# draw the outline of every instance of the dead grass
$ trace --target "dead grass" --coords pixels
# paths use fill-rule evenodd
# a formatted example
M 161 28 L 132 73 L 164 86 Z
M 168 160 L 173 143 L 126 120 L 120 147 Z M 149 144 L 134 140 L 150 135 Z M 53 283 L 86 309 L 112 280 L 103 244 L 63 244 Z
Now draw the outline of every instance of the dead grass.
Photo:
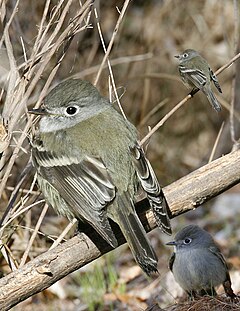
M 239 303 L 235 302 L 237 303 L 232 302 L 228 299 L 223 297 L 214 298 L 206 296 L 197 300 L 188 302 L 180 303 L 174 307 L 169 309 L 169 311 L 204 311 L 231 311 L 235 311 L 239 310 Z

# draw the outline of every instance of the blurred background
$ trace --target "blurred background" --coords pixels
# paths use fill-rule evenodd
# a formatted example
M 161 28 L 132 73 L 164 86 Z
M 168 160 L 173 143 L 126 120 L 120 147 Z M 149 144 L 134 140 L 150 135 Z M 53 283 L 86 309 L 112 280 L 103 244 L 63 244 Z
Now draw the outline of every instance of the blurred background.
M 92 7 L 88 4 L 84 15 L 80 10 L 86 1 L 64 1 L 50 0 L 48 9 L 43 11 L 49 1 L 15 0 L 0 0 L 2 38 L 1 42 L 0 65 L 1 78 L 11 72 L 11 79 L 1 79 L 1 111 L 8 123 L 8 127 L 2 125 L 1 192 L 0 213 L 2 217 L 11 199 L 19 176 L 30 159 L 29 139 L 32 123 L 26 112 L 27 107 L 32 107 L 39 103 L 50 88 L 69 76 L 79 77 L 94 83 L 105 53 L 99 35 L 99 25 L 106 47 L 110 43 L 120 12 L 127 1 L 95 1 Z M 239 52 L 239 1 L 209 0 L 152 0 L 146 1 L 136 0 L 129 3 L 115 38 L 109 57 L 115 82 L 122 106 L 128 118 L 138 129 L 141 138 L 179 102 L 189 93 L 179 78 L 176 55 L 189 47 L 199 51 L 207 60 L 215 72 Z M 168 270 L 168 259 L 172 251 L 163 245 L 170 240 L 156 229 L 148 235 L 159 256 L 159 274 L 153 281 L 144 276 L 136 265 L 127 247 L 123 246 L 106 256 L 63 279 L 50 288 L 17 306 L 14 310 L 143 310 L 155 303 L 168 308 L 183 294 L 176 284 Z M 151 138 L 148 145 L 147 155 L 155 170 L 161 185 L 165 186 L 207 163 L 222 125 L 223 129 L 214 154 L 214 159 L 231 151 L 235 140 L 239 139 L 239 60 L 218 76 L 223 93 L 216 95 L 223 108 L 219 114 L 214 111 L 204 95 L 200 91 L 175 113 Z M 59 217 L 49 208 L 27 254 L 26 250 L 42 209 L 41 199 L 32 173 L 24 183 L 6 219 L 4 228 L 0 232 L 1 241 L 9 250 L 16 266 L 29 260 L 46 251 L 68 223 L 64 218 Z M 215 236 L 232 268 L 235 290 L 240 290 L 239 277 L 240 262 L 239 257 L 240 230 L 239 185 L 196 210 L 172 220 L 174 232 L 189 223 L 194 222 L 206 229 Z M 109 99 L 109 69 L 105 66 L 96 85 L 102 94 Z M 0 272 L 4 275 L 10 272 L 10 264 L 2 253 Z M 230 132 L 230 113 L 231 101 L 235 107 L 231 137 Z M 94 8 L 99 16 L 97 20 Z M 56 50 L 52 54 L 54 43 Z M 66 238 L 73 234 L 73 229 Z M 52 74 L 52 81 L 48 80 Z M 14 87 L 10 86 L 15 81 Z

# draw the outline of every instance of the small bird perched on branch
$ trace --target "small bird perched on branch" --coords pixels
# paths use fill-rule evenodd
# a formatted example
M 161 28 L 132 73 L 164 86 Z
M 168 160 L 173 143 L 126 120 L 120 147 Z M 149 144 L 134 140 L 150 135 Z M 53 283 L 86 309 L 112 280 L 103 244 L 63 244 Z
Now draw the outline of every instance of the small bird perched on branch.
M 70 221 L 76 217 L 80 222 L 87 222 L 114 248 L 119 245 L 109 222 L 109 218 L 118 224 L 131 250 L 136 261 L 147 274 L 157 271 L 157 257 L 147 237 L 145 230 L 136 213 L 134 205 L 134 197 L 140 185 L 146 193 L 158 225 L 165 233 L 171 234 L 171 230 L 166 201 L 153 170 L 142 149 L 137 142 L 137 132 L 135 127 L 116 111 L 111 103 L 100 95 L 97 89 L 89 82 L 77 79 L 71 79 L 57 85 L 45 98 L 44 106 L 40 109 L 33 109 L 28 112 L 40 115 L 39 133 L 34 137 L 32 144 L 32 151 L 33 163 L 37 170 L 38 183 L 43 194 L 47 200 L 59 214 L 67 217 Z
M 206 95 L 213 108 L 218 112 L 221 110 L 221 106 L 218 101 L 211 89 L 211 80 L 219 92 L 222 93 L 221 88 L 216 76 L 213 72 L 206 60 L 196 51 L 192 49 L 187 49 L 181 54 L 175 56 L 179 61 L 179 67 L 178 65 L 179 72 L 184 83 L 187 87 L 192 89 L 190 94 L 192 95 L 199 89 Z
M 207 294 L 214 297 L 216 294 L 215 287 L 222 284 L 227 295 L 233 299 L 236 297 L 231 287 L 231 280 L 226 262 L 220 250 L 209 233 L 196 225 L 188 225 L 179 231 L 176 235 L 174 241 L 166 243 L 166 245 L 174 245 L 175 250 L 170 259 L 169 266 L 176 280 L 183 289 L 188 293 L 190 297 L 195 297 L 198 295 L 202 296 Z

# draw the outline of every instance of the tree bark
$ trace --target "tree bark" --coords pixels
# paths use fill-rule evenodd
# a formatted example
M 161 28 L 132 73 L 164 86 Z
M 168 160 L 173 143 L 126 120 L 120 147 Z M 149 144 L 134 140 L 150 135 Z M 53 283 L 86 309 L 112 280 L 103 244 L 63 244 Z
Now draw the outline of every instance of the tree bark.
M 103 254 L 113 249 L 95 232 L 88 225 L 84 229 L 85 233 L 74 237 L 53 249 L 37 257 L 26 264 L 21 268 L 0 279 L 0 311 L 10 310 L 9 309 L 20 302 L 47 288 L 60 279 L 90 262 L 99 257 Z M 240 182 L 240 152 L 239 150 L 222 157 L 202 167 L 164 188 L 163 190 L 166 197 L 173 217 L 193 209 Z M 137 210 L 146 230 L 149 231 L 156 227 L 155 220 L 148 206 L 147 199 L 137 203 Z M 118 227 L 114 225 L 114 231 L 120 244 L 123 244 L 125 241 Z

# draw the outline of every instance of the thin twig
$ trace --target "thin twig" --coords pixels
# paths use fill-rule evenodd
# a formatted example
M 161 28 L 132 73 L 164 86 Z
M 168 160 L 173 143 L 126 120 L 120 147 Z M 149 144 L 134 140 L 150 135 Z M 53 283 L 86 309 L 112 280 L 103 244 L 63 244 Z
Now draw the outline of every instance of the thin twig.
M 14 108 L 13 104 L 12 103 L 14 99 L 14 94 L 16 83 L 19 78 L 19 74 L 17 68 L 16 61 L 14 57 L 13 48 L 10 38 L 9 33 L 9 28 L 12 21 L 18 9 L 19 0 L 16 3 L 13 11 L 9 21 L 4 29 L 3 36 L 6 47 L 9 62 L 10 66 L 10 70 L 8 80 L 8 86 L 7 91 L 6 98 L 2 114 L 2 115 L 6 125 L 8 121 Z
M 1 231 L 3 231 L 11 222 L 22 214 L 27 212 L 29 210 L 35 206 L 36 206 L 45 202 L 45 200 L 40 200 L 22 209 L 14 214 L 1 228 Z
M 141 122 L 145 115 L 146 117 L 146 112 L 149 100 L 149 99 L 151 92 L 151 80 L 149 78 L 145 78 L 143 82 L 143 95 L 141 107 L 140 114 L 140 120 Z M 150 62 L 148 62 L 144 65 L 146 66 L 145 70 L 148 75 L 150 64 Z
M 221 126 L 215 141 L 214 146 L 213 145 L 212 151 L 210 155 L 208 163 L 210 163 L 213 159 L 214 155 L 216 151 L 216 149 L 218 145 L 223 129 L 224 125 L 224 121 Z
M 3 243 L 1 239 L 0 241 L 0 246 L 1 246 L 0 248 L 2 255 L 8 264 L 12 271 L 14 271 L 18 269 L 17 263 L 12 253 L 7 244 Z
M 52 25 L 54 19 L 57 13 L 60 9 L 62 5 L 63 1 L 64 0 L 59 1 L 53 11 L 51 12 L 50 19 L 46 25 L 45 24 L 46 18 L 49 12 L 49 8 L 51 3 L 51 0 L 47 0 L 45 4 L 45 5 L 39 28 L 38 31 L 37 37 L 35 41 L 35 42 L 30 59 L 35 59 L 35 57 L 43 42 L 44 38 L 46 38 L 47 33 L 49 29 Z M 46 41 L 45 46 L 49 44 Z M 60 23 L 61 25 L 61 21 L 59 21 Z
M 162 79 L 166 80 L 166 79 L 174 81 L 181 82 L 181 78 L 179 76 L 171 74 L 164 73 L 160 73 L 150 72 L 149 73 L 135 76 L 135 75 L 128 78 L 128 80 L 139 79 L 147 79 L 145 78 L 154 79 Z
M 126 119 L 126 116 L 122 108 L 117 92 L 113 74 L 110 61 L 109 62 L 108 56 L 111 50 L 111 46 L 109 43 L 110 48 L 106 49 L 104 40 L 103 38 L 101 29 L 96 8 L 94 10 L 96 21 L 97 19 L 97 27 L 104 52 L 105 52 L 105 56 L 103 60 L 94 83 L 94 85 L 96 85 L 100 76 L 100 74 L 104 65 L 106 60 L 107 60 L 108 67 L 113 87 L 116 100 L 120 110 L 124 118 Z M 115 38 L 118 29 L 116 25 L 114 32 L 112 36 L 113 39 L 113 37 Z M 129 1 L 127 0 L 126 0 L 124 4 Z M 110 41 L 111 44 L 112 40 L 112 39 Z
M 139 125 L 140 126 L 141 126 L 147 123 L 147 122 L 153 115 L 157 113 L 157 111 L 167 104 L 169 102 L 169 98 L 166 98 L 154 106 L 152 110 L 150 110 L 150 111 L 141 121 Z
M 104 67 L 104 65 L 109 56 L 110 53 L 116 36 L 118 32 L 119 28 L 125 14 L 130 1 L 131 0 L 125 0 L 124 4 L 118 19 L 112 36 L 107 49 L 106 49 L 104 57 L 100 66 L 99 70 L 97 74 L 97 76 L 94 82 L 94 84 L 95 86 L 98 82 L 100 76 Z M 98 21 L 98 18 L 96 14 L 96 18 Z M 95 14 L 97 13 L 95 9 Z
M 219 75 L 221 73 L 226 69 L 228 68 L 236 61 L 240 58 L 240 53 L 239 53 L 236 55 L 224 65 L 218 69 L 215 73 L 215 75 Z
M 168 113 L 159 121 L 145 137 L 141 140 L 140 144 L 143 145 L 144 145 L 144 143 L 148 141 L 151 136 L 168 120 L 176 111 L 188 101 L 191 97 L 191 95 L 188 95 L 180 102 Z
M 111 65 L 112 67 L 120 64 L 135 62 L 147 60 L 152 58 L 153 54 L 151 53 L 145 53 L 147 54 L 142 54 L 131 56 L 125 56 L 114 59 L 111 59 Z M 90 67 L 77 73 L 73 75 L 71 75 L 71 78 L 82 78 L 84 77 L 95 73 L 98 72 L 100 64 L 97 64 L 97 65 Z M 103 68 L 103 69 L 109 66 L 107 65 L 109 64 L 105 64 Z
M 72 222 L 67 225 L 66 227 L 54 242 L 49 249 L 50 250 L 57 246 L 57 245 L 61 243 L 61 242 L 69 231 L 71 230 L 77 221 L 77 220 L 75 217 Z
M 22 193 L 26 194 L 39 195 L 40 193 L 41 192 L 36 190 L 32 191 L 31 191 L 28 189 L 19 188 L 19 192 Z M 6 190 L 11 191 L 13 191 L 15 188 L 16 187 L 8 186 L 7 185 Z
M 234 143 L 236 143 L 234 119 L 234 108 L 235 104 L 236 82 L 236 63 L 233 68 L 232 90 L 231 95 L 231 102 L 230 117 L 229 121 L 230 125 L 230 129 L 231 139 L 234 145 Z M 239 11 L 238 0 L 235 0 L 233 1 L 234 5 L 234 52 L 236 53 L 238 52 L 239 38 Z
M 41 213 L 38 220 L 33 232 L 33 233 L 29 241 L 26 249 L 22 257 L 19 267 L 22 267 L 25 263 L 29 253 L 31 247 L 38 233 L 38 231 L 41 225 L 46 213 L 48 209 L 48 204 L 45 204 Z

